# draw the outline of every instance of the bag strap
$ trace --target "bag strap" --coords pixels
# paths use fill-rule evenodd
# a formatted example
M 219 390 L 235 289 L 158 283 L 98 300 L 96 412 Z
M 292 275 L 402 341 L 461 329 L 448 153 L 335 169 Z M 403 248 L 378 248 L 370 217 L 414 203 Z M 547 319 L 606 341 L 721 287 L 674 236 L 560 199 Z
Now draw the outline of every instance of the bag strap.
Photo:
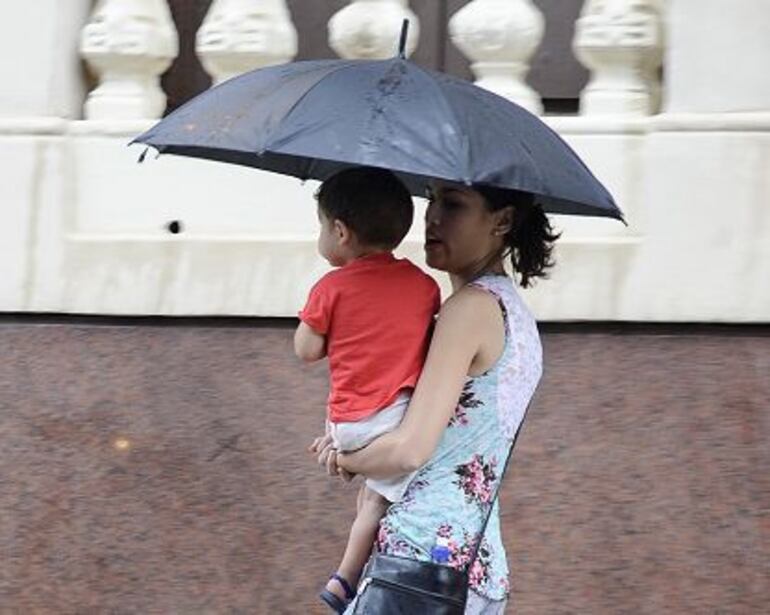
M 526 417 L 534 397 L 534 391 L 526 408 L 519 425 L 514 435 L 513 440 L 509 449 L 503 469 L 494 495 L 491 501 L 477 540 L 472 551 L 470 560 L 465 570 L 466 574 L 475 562 L 489 521 L 500 491 L 516 442 L 523 427 Z

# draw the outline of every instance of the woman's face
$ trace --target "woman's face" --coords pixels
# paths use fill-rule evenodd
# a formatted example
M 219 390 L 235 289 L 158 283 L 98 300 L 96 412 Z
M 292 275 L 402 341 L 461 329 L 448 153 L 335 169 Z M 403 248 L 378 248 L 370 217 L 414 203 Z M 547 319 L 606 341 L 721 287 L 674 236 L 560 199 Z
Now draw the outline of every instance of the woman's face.
M 500 212 L 491 212 L 487 209 L 483 196 L 474 189 L 453 184 L 436 183 L 428 193 L 428 206 L 425 217 L 425 246 L 426 262 L 428 266 L 454 274 L 473 274 L 486 264 L 492 254 L 501 249 L 503 243 L 500 228 Z

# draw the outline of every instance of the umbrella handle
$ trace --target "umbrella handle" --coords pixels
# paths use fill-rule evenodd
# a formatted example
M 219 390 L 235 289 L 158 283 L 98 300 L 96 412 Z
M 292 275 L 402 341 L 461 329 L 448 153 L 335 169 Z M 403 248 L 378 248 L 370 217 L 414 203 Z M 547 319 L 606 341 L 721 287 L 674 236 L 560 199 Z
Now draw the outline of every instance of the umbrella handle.
M 402 23 L 402 27 L 400 37 L 398 54 L 401 59 L 405 59 L 406 57 L 405 53 L 407 36 L 409 24 L 409 19 L 404 18 Z

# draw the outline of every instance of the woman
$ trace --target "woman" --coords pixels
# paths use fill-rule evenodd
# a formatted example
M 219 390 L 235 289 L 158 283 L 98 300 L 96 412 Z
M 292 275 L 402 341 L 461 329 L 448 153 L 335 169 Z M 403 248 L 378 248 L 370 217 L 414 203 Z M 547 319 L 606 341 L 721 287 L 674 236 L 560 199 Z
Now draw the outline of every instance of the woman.
M 327 437 L 317 438 L 311 448 L 331 474 L 361 474 L 375 478 L 386 478 L 420 469 L 401 502 L 391 506 L 380 524 L 377 547 L 380 552 L 429 561 L 435 544 L 449 547 L 449 565 L 464 568 L 496 490 L 510 445 L 542 373 L 542 353 L 535 320 L 517 294 L 512 280 L 505 274 L 504 259 L 510 254 L 512 267 L 524 288 L 550 268 L 552 244 L 557 238 L 541 208 L 533 203 L 531 195 L 487 188 L 438 183 L 432 192 L 426 214 L 425 247 L 427 265 L 449 273 L 453 292 L 441 308 L 424 368 L 401 426 L 354 453 L 339 454 L 331 448 Z M 503 614 L 508 594 L 508 569 L 500 534 L 498 506 L 496 502 L 477 559 L 471 567 L 467 613 Z

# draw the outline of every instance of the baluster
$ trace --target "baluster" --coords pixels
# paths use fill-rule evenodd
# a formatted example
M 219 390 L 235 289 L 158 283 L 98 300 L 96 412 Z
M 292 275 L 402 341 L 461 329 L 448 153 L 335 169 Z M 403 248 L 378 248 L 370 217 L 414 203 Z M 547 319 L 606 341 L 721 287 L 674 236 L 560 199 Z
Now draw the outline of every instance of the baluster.
M 297 33 L 284 0 L 215 0 L 205 18 L 196 38 L 196 50 L 204 67 L 216 84 L 253 69 L 288 62 L 297 54 Z
M 533 113 L 542 113 L 542 103 L 540 97 L 524 80 L 529 69 L 529 61 L 542 38 L 544 27 L 544 19 L 541 13 L 530 0 L 474 0 L 452 15 L 449 24 L 450 37 L 452 41 L 471 62 L 471 68 L 477 78 L 475 83 L 522 106 Z
M 588 0 L 576 24 L 576 33 L 573 45 L 576 56 L 592 73 L 588 84 L 581 94 L 581 115 L 607 114 L 633 116 L 647 115 L 656 112 L 660 103 L 660 81 L 658 75 L 663 53 L 663 42 L 662 5 L 660 0 Z
M 85 105 L 85 119 L 152 119 L 161 117 L 166 105 L 166 97 L 160 86 L 159 77 L 171 64 L 178 53 L 178 37 L 166 0 L 98 0 L 90 19 L 81 34 L 80 51 L 87 64 L 97 75 L 100 84 L 88 95 Z
M 348 59 L 386 59 L 395 56 L 398 52 L 399 37 L 404 17 L 410 20 L 406 49 L 407 56 L 413 52 L 417 45 L 419 37 L 419 22 L 415 14 L 409 9 L 407 0 L 352 0 L 350 4 L 333 15 L 328 24 L 330 46 L 340 57 Z

